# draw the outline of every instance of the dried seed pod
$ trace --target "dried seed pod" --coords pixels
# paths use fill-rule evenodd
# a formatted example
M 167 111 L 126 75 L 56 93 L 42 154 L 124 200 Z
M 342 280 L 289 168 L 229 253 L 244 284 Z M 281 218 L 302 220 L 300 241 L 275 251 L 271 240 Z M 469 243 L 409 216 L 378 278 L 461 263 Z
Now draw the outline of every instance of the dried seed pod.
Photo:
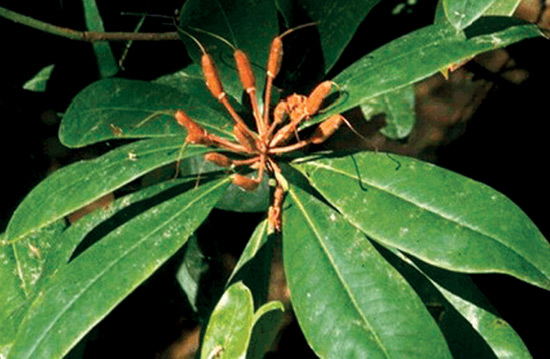
M 221 167 L 230 167 L 232 164 L 232 160 L 226 156 L 220 153 L 215 152 L 211 152 L 204 155 L 204 159 L 217 165 Z
M 186 141 L 190 143 L 195 144 L 210 145 L 211 143 L 208 133 L 198 124 L 189 117 L 184 111 L 178 110 L 175 115 L 175 117 L 179 125 L 183 126 L 187 131 L 187 136 Z
M 255 180 L 245 176 L 238 174 L 234 174 L 233 177 L 232 182 L 236 185 L 242 188 L 247 191 L 252 191 L 256 189 L 259 185 L 259 182 Z
M 309 139 L 309 142 L 313 144 L 319 144 L 323 142 L 336 132 L 341 125 L 344 121 L 344 119 L 341 115 L 337 114 L 332 116 L 320 124 L 315 130 Z

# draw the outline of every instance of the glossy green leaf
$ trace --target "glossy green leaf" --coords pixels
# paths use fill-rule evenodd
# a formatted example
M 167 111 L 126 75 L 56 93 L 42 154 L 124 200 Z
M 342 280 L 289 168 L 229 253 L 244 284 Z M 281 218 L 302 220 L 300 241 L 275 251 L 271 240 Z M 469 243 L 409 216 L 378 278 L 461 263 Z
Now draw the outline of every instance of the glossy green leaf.
M 77 162 L 62 169 L 49 176 L 30 192 L 16 210 L 7 227 L 6 235 L 7 241 L 16 241 L 58 219 L 63 217 L 152 170 L 175 161 L 181 156 L 181 139 L 173 137 L 167 137 L 135 142 L 118 148 L 94 160 Z M 190 145 L 183 154 L 183 157 L 204 153 L 207 149 Z
M 114 76 L 118 71 L 118 66 L 108 41 L 97 41 L 92 43 L 94 50 L 100 75 L 102 78 Z M 95 0 L 82 0 L 83 2 L 84 16 L 87 27 L 89 31 L 99 32 L 103 32 L 105 31 L 101 17 Z
M 232 359 L 245 358 L 252 330 L 254 315 L 254 309 L 252 295 L 247 287 L 239 281 L 228 288 L 223 295 L 216 306 L 210 318 L 204 337 L 200 359 L 207 359 L 214 358 L 225 359 Z
M 283 250 L 285 271 L 291 295 L 291 301 L 299 323 L 310 346 L 322 358 L 451 358 L 447 346 L 437 326 L 420 300 L 404 279 L 385 261 L 364 234 L 349 224 L 346 219 L 327 205 L 296 186 L 291 185 L 285 204 L 283 223 Z
M 149 82 L 114 78 L 102 80 L 94 83 L 84 89 L 73 99 L 62 120 L 59 133 L 60 139 L 67 147 L 79 147 L 110 139 L 117 139 L 174 136 L 180 137 L 182 142 L 185 137 L 185 130 L 179 126 L 174 118 L 175 110 L 180 109 L 185 111 L 208 131 L 220 135 L 230 136 L 230 128 L 231 120 L 227 118 L 223 108 L 209 94 L 201 97 L 201 92 L 193 92 L 185 93 L 168 86 Z M 197 80 L 189 77 L 187 86 L 190 90 L 198 87 Z M 202 83 L 200 88 L 205 88 Z
M 516 19 L 496 17 L 481 18 L 481 19 L 463 31 L 459 31 L 445 24 L 435 24 L 410 33 L 387 44 L 368 54 L 343 71 L 333 79 L 340 87 L 341 92 L 345 94 L 345 99 L 307 125 L 311 125 L 335 113 L 339 113 L 357 106 L 373 98 L 414 83 L 440 71 L 450 65 L 470 58 L 475 55 L 493 49 L 503 47 L 526 38 L 541 36 L 541 32 L 535 26 Z
M 35 358 L 59 358 L 65 354 L 97 323 L 103 318 L 124 298 L 149 276 L 185 243 L 194 230 L 201 224 L 225 189 L 228 179 L 212 182 L 182 194 L 132 219 L 108 234 L 58 272 L 55 279 L 43 291 L 30 308 L 19 330 L 14 344 L 10 352 L 10 359 Z
M 491 7 L 497 0 L 442 0 L 443 4 L 443 8 L 446 16 L 449 21 L 457 30 L 461 30 L 467 27 L 484 14 L 485 11 Z
M 445 337 L 455 359 L 494 359 L 531 358 L 529 352 L 516 332 L 500 317 L 484 295 L 479 290 L 473 282 L 469 275 L 440 269 L 410 258 L 394 249 L 390 251 L 378 246 L 387 261 L 402 274 L 419 295 L 438 323 Z
M 243 89 L 236 71 L 233 56 L 233 49 L 222 41 L 206 32 L 220 36 L 247 54 L 252 65 L 256 78 L 256 84 L 259 98 L 263 90 L 266 64 L 271 41 L 279 32 L 276 8 L 273 0 L 258 0 L 254 1 L 242 0 L 188 0 L 183 5 L 180 17 L 180 26 L 199 40 L 213 58 L 220 74 L 226 92 L 238 100 L 240 100 Z M 182 32 L 181 37 L 195 63 L 200 64 L 201 51 L 195 42 Z
M 315 27 L 321 43 L 322 53 L 322 57 L 316 60 L 322 63 L 322 68 L 324 75 L 332 68 L 346 47 L 361 23 L 367 15 L 381 0 L 357 0 L 341 2 L 337 2 L 330 0 L 301 0 L 297 1 L 285 0 L 276 0 L 277 6 L 286 20 L 288 27 L 294 27 L 304 24 L 297 23 L 294 19 L 295 14 L 300 14 L 311 22 L 316 22 Z
M 505 273 L 546 289 L 550 289 L 550 245 L 535 225 L 523 211 L 502 194 L 480 183 L 430 164 L 410 158 L 380 153 L 366 153 L 357 154 L 308 162 L 300 166 L 315 188 L 351 222 L 376 241 L 413 255 L 428 263 L 451 270 L 474 273 Z
M 402 139 L 408 136 L 412 130 L 416 119 L 415 106 L 415 94 L 413 86 L 407 86 L 372 99 L 361 105 L 361 109 L 366 118 L 369 119 L 373 116 L 381 113 L 385 113 L 385 118 L 386 126 L 380 130 L 386 136 L 393 139 Z

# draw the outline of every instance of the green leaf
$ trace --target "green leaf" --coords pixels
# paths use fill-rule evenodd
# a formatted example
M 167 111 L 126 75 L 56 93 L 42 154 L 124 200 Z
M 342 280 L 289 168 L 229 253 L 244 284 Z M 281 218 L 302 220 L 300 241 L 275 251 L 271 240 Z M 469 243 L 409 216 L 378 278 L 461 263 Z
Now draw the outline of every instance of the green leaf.
M 67 166 L 48 177 L 32 190 L 20 204 L 14 213 L 8 225 L 5 239 L 11 242 L 19 240 L 25 236 L 59 219 L 152 170 L 175 161 L 180 157 L 181 139 L 177 138 L 158 138 L 133 143 L 118 148 L 94 160 L 83 161 Z M 189 146 L 183 154 L 183 157 L 204 153 L 207 149 L 193 146 Z
M 141 138 L 148 137 L 181 136 L 181 142 L 185 137 L 185 130 L 179 126 L 174 118 L 174 112 L 178 109 L 184 110 L 208 131 L 220 135 L 231 136 L 230 129 L 225 128 L 232 123 L 220 106 L 210 95 L 201 96 L 201 92 L 181 92 L 169 86 L 142 81 L 119 79 L 106 79 L 94 83 L 87 87 L 74 97 L 61 122 L 59 137 L 63 144 L 70 147 L 79 147 L 110 139 Z M 191 90 L 197 88 L 197 80 L 189 77 L 187 87 Z
M 330 0 L 302 0 L 298 1 L 282 0 L 276 0 L 277 6 L 284 16 L 289 27 L 304 25 L 296 22 L 293 18 L 295 14 L 300 14 L 311 22 L 316 22 L 316 27 L 321 44 L 322 52 L 322 57 L 317 60 L 322 63 L 325 75 L 332 68 L 339 58 L 358 28 L 361 23 L 367 15 L 381 0 L 357 0 L 341 2 L 337 2 Z
M 282 303 L 278 301 L 272 301 L 265 304 L 258 309 L 254 315 L 254 319 L 253 330 L 251 335 L 250 342 L 246 355 L 246 359 L 263 359 L 273 344 L 280 329 L 283 317 L 284 307 Z
M 55 66 L 54 64 L 47 66 L 43 68 L 35 75 L 23 85 L 23 89 L 35 92 L 46 92 L 47 83 L 50 78 Z
M 485 11 L 491 7 L 496 0 L 443 0 L 443 6 L 446 16 L 449 21 L 457 30 L 461 30 L 472 24 L 476 20 L 483 15 Z
M 100 75 L 102 78 L 114 76 L 118 71 L 118 65 L 112 52 L 108 41 L 98 41 L 92 43 L 95 54 Z M 103 32 L 105 31 L 101 17 L 95 0 L 83 0 L 84 15 L 86 24 L 89 31 L 99 32 Z
M 541 36 L 540 30 L 535 26 L 516 19 L 505 17 L 489 17 L 481 19 L 463 31 L 459 31 L 445 24 L 437 24 L 426 27 L 408 34 L 387 44 L 368 54 L 350 66 L 333 79 L 340 87 L 341 92 L 345 94 L 344 100 L 340 103 L 307 124 L 312 125 L 333 114 L 342 112 L 357 106 L 373 98 L 414 83 L 440 71 L 450 65 L 470 58 L 475 55 L 493 49 L 503 47 L 515 42 L 532 37 Z
M 521 1 L 522 0 L 499 0 L 493 2 L 491 6 L 484 11 L 483 16 L 511 16 L 515 11 Z M 434 23 L 450 23 L 446 16 L 443 3 L 444 3 L 444 0 L 439 0 L 436 10 L 435 18 Z
M 199 246 L 196 236 L 193 235 L 189 240 L 185 254 L 181 264 L 176 274 L 176 278 L 180 286 L 186 295 L 193 310 L 197 313 L 198 309 L 197 301 L 199 294 L 199 285 L 202 275 L 208 271 L 208 261 L 206 257 L 202 252 Z
M 390 251 L 378 246 L 387 261 L 402 274 L 419 295 L 438 323 L 448 343 L 454 358 L 496 359 L 531 358 L 527 349 L 515 331 L 500 317 L 487 299 L 479 290 L 473 282 L 469 275 L 443 270 L 410 258 L 394 249 Z
M 380 153 L 361 153 L 308 162 L 298 167 L 304 171 L 314 187 L 352 223 L 373 239 L 387 246 L 396 248 L 417 257 L 426 262 L 449 270 L 473 273 L 505 273 L 546 289 L 550 289 L 550 246 L 539 230 L 523 211 L 502 194 L 480 183 L 430 164 L 410 158 Z
M 268 222 L 265 218 L 256 228 L 244 249 L 227 282 L 234 283 L 241 280 L 251 291 L 254 297 L 254 302 L 260 305 L 267 301 L 270 274 L 273 255 L 273 244 L 274 240 L 268 235 Z
M 10 352 L 10 359 L 35 358 L 59 358 L 65 354 L 97 323 L 103 318 L 124 298 L 149 276 L 185 243 L 194 230 L 201 224 L 225 189 L 228 179 L 212 182 L 182 194 L 132 219 L 107 235 L 59 271 L 55 279 L 43 291 L 30 308 L 19 330 L 14 344 Z
M 237 282 L 228 288 L 223 295 L 216 306 L 210 318 L 204 337 L 201 353 L 201 359 L 208 359 L 212 358 L 227 359 L 245 358 L 252 330 L 254 315 L 253 299 L 249 289 L 242 282 Z
M 420 300 L 408 284 L 382 257 L 366 237 L 329 206 L 292 184 L 287 197 L 283 221 L 283 250 L 285 271 L 291 295 L 291 301 L 300 325 L 309 344 L 321 358 L 354 358 L 358 357 L 381 358 L 451 358 L 447 346 L 437 326 Z
M 369 119 L 376 114 L 385 113 L 386 126 L 380 130 L 386 136 L 393 139 L 403 139 L 409 135 L 414 125 L 416 117 L 415 111 L 415 94 L 413 86 L 407 86 L 372 99 L 361 105 L 361 109 L 366 118 Z
M 183 30 L 190 33 L 199 40 L 213 58 L 218 70 L 226 92 L 238 100 L 240 100 L 243 90 L 234 64 L 232 48 L 207 32 L 220 36 L 237 48 L 242 50 L 248 55 L 256 77 L 257 94 L 261 95 L 263 90 L 265 73 L 264 73 L 271 41 L 278 33 L 278 24 L 276 8 L 273 0 L 258 0 L 254 1 L 242 0 L 187 0 L 181 9 L 180 24 Z M 181 37 L 195 63 L 200 64 L 201 53 L 196 43 L 182 32 Z

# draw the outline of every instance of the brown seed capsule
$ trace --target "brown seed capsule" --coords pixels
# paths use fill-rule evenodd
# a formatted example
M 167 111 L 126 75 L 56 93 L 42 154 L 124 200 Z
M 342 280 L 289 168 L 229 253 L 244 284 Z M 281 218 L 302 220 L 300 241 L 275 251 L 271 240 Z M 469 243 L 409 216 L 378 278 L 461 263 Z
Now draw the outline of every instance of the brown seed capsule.
M 217 165 L 221 167 L 230 167 L 232 164 L 232 160 L 230 159 L 226 156 L 220 153 L 215 152 L 211 152 L 204 155 L 204 159 Z
M 209 145 L 211 142 L 206 131 L 198 124 L 189 117 L 184 111 L 178 110 L 175 115 L 175 117 L 179 125 L 183 126 L 187 131 L 187 136 L 186 141 L 193 144 L 198 144 Z
M 248 58 L 245 53 L 241 50 L 237 50 L 234 52 L 234 56 L 236 63 L 237 69 L 242 83 L 246 92 L 249 93 L 252 91 L 255 91 L 255 77 L 251 66 Z
M 242 188 L 247 191 L 251 191 L 255 190 L 258 186 L 259 182 L 255 180 L 245 176 L 238 174 L 234 174 L 233 177 L 232 182 L 236 185 Z
M 267 76 L 271 78 L 276 77 L 280 70 L 281 65 L 282 61 L 283 51 L 283 47 L 282 38 L 278 36 L 273 39 L 270 50 L 268 59 L 267 70 Z
M 214 97 L 220 100 L 225 96 L 225 93 L 219 77 L 218 73 L 211 56 L 206 53 L 204 53 L 201 58 L 201 64 L 207 88 L 208 88 Z
M 333 84 L 331 81 L 324 81 L 315 88 L 308 97 L 306 103 L 306 111 L 308 115 L 312 115 L 318 112 L 320 108 L 323 101 L 330 92 Z
M 241 128 L 240 124 L 236 124 L 233 128 L 233 132 L 235 136 L 239 142 L 247 151 L 247 152 L 252 153 L 258 152 L 258 147 L 257 149 L 256 143 L 254 139 L 250 134 L 250 132 Z
M 341 115 L 334 115 L 329 118 L 320 124 L 315 130 L 309 139 L 310 143 L 319 144 L 323 142 L 336 132 L 341 125 L 345 121 Z

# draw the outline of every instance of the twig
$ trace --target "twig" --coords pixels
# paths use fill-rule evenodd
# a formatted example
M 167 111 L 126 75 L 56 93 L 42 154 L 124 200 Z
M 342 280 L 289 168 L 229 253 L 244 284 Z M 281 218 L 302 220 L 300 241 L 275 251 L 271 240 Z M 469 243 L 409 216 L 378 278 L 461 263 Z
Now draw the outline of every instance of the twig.
M 72 29 L 53 25 L 12 11 L 0 6 L 0 16 L 7 19 L 30 27 L 39 30 L 52 34 L 74 40 L 93 42 L 100 41 L 156 41 L 179 40 L 179 36 L 177 32 L 145 33 L 123 32 L 105 32 L 79 31 Z

